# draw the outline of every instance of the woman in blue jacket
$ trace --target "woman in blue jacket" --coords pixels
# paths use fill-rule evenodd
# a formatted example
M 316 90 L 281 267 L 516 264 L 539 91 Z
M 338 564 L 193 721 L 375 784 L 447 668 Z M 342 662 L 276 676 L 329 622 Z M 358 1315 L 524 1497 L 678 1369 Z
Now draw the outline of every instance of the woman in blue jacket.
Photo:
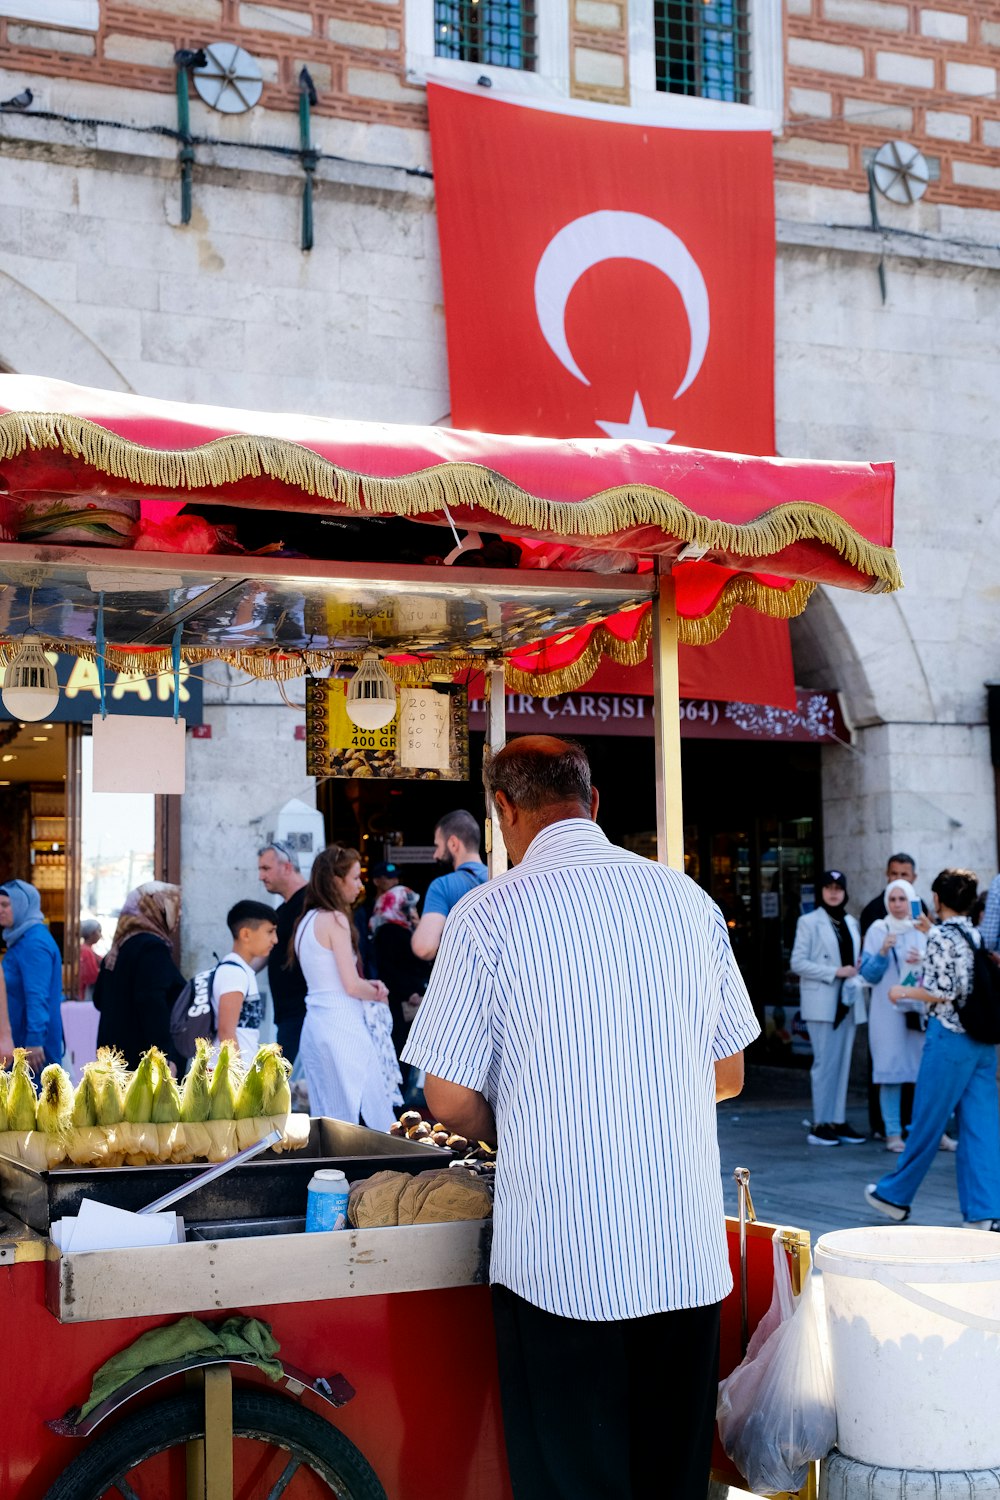
M 11 1032 L 14 1045 L 27 1048 L 29 1065 L 38 1073 L 46 1064 L 61 1062 L 64 1048 L 61 1018 L 62 986 L 62 957 L 42 917 L 39 892 L 28 883 L 15 879 L 0 886 L 0 925 L 7 950 L 3 960 Z

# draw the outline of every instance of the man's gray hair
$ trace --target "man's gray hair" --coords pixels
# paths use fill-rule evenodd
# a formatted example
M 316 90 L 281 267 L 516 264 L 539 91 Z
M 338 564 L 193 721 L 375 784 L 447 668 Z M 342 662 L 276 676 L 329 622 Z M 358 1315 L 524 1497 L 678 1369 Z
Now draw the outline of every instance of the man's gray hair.
M 296 872 L 300 872 L 300 862 L 298 852 L 281 840 L 273 840 L 256 850 L 258 858 L 273 850 L 281 860 L 289 863 Z
M 493 806 L 497 790 L 502 792 L 511 804 L 526 811 L 535 811 L 548 806 L 577 802 L 589 812 L 592 796 L 591 770 L 585 750 L 578 742 L 567 740 L 549 741 L 562 746 L 562 750 L 540 749 L 515 738 L 484 764 L 483 779 L 488 803 Z
M 84 919 L 80 924 L 80 932 L 82 940 L 88 940 L 99 936 L 102 930 L 100 922 L 95 919 Z
M 435 826 L 435 831 L 441 833 L 445 841 L 452 836 L 457 837 L 462 845 L 467 849 L 479 851 L 481 839 L 479 824 L 469 811 L 458 809 L 443 816 Z

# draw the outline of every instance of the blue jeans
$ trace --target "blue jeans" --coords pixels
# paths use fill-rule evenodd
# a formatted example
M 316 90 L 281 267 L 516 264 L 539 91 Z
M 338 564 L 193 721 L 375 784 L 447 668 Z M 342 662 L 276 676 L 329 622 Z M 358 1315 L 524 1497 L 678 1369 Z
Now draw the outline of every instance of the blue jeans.
M 929 1023 L 916 1086 L 910 1133 L 896 1169 L 880 1178 L 875 1189 L 879 1196 L 898 1206 L 909 1207 L 934 1159 L 952 1111 L 957 1115 L 959 1136 L 956 1164 L 957 1188 L 963 1219 L 975 1221 L 1000 1217 L 1000 1103 L 998 1099 L 995 1047 L 946 1029 L 935 1017 Z

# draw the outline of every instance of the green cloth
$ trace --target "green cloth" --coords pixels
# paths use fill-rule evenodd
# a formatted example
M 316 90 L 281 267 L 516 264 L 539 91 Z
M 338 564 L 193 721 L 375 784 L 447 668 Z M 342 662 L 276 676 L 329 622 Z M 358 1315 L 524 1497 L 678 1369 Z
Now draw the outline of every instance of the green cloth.
M 269 1326 L 258 1319 L 232 1316 L 215 1328 L 192 1316 L 187 1316 L 174 1323 L 153 1329 L 139 1336 L 132 1344 L 109 1359 L 95 1372 L 89 1398 L 80 1411 L 81 1419 L 124 1384 L 150 1368 L 200 1355 L 234 1358 L 253 1363 L 271 1380 L 278 1380 L 283 1374 L 282 1364 L 276 1357 L 280 1348 Z

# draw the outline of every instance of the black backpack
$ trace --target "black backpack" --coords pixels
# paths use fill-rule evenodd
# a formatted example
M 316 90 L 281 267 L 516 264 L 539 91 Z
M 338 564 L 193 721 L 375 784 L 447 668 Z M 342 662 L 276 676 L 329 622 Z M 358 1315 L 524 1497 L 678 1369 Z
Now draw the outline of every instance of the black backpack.
M 1000 968 L 982 945 L 977 945 L 958 924 L 949 923 L 963 938 L 973 951 L 972 988 L 967 996 L 954 1002 L 963 1029 L 972 1039 L 989 1044 L 1000 1044 Z
M 197 1039 L 202 1036 L 210 1038 L 214 1036 L 215 1024 L 211 1002 L 212 988 L 217 971 L 227 961 L 221 961 L 212 968 L 200 971 L 187 981 L 173 1003 L 170 1019 L 171 1043 L 181 1057 L 188 1059 L 193 1058 L 197 1050 Z

